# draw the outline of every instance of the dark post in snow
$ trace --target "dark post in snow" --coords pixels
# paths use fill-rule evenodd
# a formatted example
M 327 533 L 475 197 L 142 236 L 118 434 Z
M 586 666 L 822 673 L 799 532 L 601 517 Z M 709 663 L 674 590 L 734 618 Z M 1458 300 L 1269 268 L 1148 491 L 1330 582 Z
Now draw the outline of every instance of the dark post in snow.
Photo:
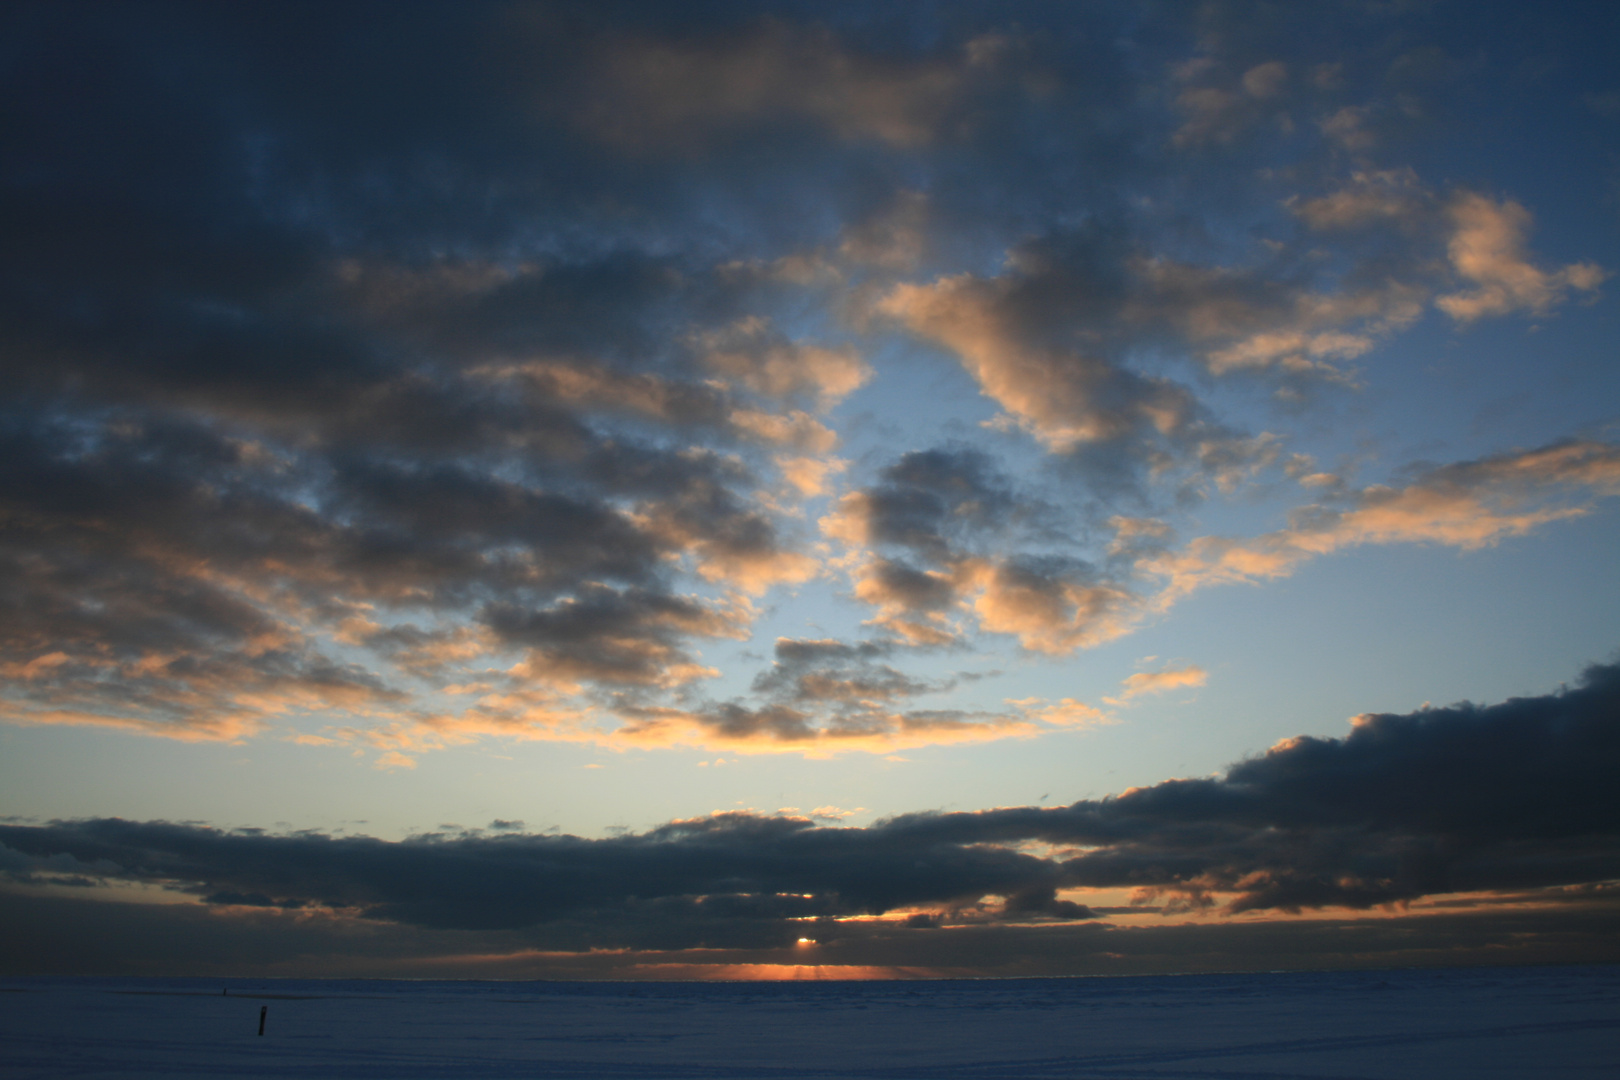
M 267 1010 L 267 1006 L 261 1006 L 261 1010 L 260 1014 L 259 1023 L 258 1035 L 263 1037 Z

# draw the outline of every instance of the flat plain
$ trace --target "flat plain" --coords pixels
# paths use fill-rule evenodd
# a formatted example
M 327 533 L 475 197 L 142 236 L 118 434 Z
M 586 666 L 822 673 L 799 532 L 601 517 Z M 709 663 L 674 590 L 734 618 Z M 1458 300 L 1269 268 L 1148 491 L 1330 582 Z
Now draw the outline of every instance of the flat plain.
M 1571 1080 L 1620 1077 L 1620 966 L 1050 979 L 745 983 L 626 983 L 38 978 L 0 979 L 0 1070 L 6 1077 L 477 1078 L 488 1077 L 761 1080 L 972 1080 L 1066 1078 L 1421 1080 L 1554 1077 Z M 267 1010 L 265 1034 L 257 1035 L 261 1007 Z

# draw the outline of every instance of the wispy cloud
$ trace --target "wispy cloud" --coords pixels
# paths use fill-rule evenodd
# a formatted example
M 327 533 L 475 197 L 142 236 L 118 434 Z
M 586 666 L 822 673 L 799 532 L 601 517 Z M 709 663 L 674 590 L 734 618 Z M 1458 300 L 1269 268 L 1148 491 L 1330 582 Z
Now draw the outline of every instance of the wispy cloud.
M 1122 690 L 1117 697 L 1103 699 L 1110 704 L 1122 705 L 1139 696 L 1160 694 L 1177 689 L 1201 687 L 1207 682 L 1208 674 L 1205 670 L 1195 665 L 1187 665 L 1180 667 L 1170 667 L 1155 671 L 1136 672 L 1125 679 Z

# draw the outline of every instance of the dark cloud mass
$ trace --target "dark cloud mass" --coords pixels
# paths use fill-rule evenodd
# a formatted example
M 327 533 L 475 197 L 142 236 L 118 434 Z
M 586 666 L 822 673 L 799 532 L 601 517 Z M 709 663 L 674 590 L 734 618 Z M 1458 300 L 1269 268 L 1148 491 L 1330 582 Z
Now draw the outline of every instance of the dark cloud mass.
M 1553 902 L 1582 898 L 1605 903 L 1620 872 L 1620 802 L 1611 779 L 1620 759 L 1620 666 L 1595 666 L 1573 688 L 1545 697 L 1359 718 L 1345 739 L 1291 739 L 1215 778 L 1171 781 L 1065 807 L 903 815 L 863 828 L 815 826 L 808 818 L 730 813 L 674 822 L 641 834 L 599 840 L 514 833 L 504 821 L 495 832 L 435 833 L 400 842 L 305 833 L 226 832 L 204 826 L 110 819 L 0 826 L 12 881 L 138 881 L 190 893 L 210 906 L 330 910 L 349 917 L 430 929 L 522 931 L 537 947 L 764 947 L 789 943 L 804 919 L 831 937 L 872 929 L 833 918 L 911 913 L 889 929 L 1095 919 L 1098 913 L 1058 894 L 1063 888 L 1129 888 L 1148 911 L 1187 912 L 1223 905 L 1224 914 L 1402 904 L 1443 893 Z

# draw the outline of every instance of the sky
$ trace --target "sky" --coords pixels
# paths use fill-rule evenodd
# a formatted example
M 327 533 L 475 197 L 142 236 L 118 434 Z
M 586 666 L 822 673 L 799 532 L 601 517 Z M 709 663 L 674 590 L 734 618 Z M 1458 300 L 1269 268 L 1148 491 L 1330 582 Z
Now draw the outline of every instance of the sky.
M 91 4 L 6 4 L 0 57 L 0 912 L 0 971 L 34 973 L 636 978 L 1030 975 L 1620 959 L 1620 282 L 1620 9 L 1601 3 L 1328 2 Z

